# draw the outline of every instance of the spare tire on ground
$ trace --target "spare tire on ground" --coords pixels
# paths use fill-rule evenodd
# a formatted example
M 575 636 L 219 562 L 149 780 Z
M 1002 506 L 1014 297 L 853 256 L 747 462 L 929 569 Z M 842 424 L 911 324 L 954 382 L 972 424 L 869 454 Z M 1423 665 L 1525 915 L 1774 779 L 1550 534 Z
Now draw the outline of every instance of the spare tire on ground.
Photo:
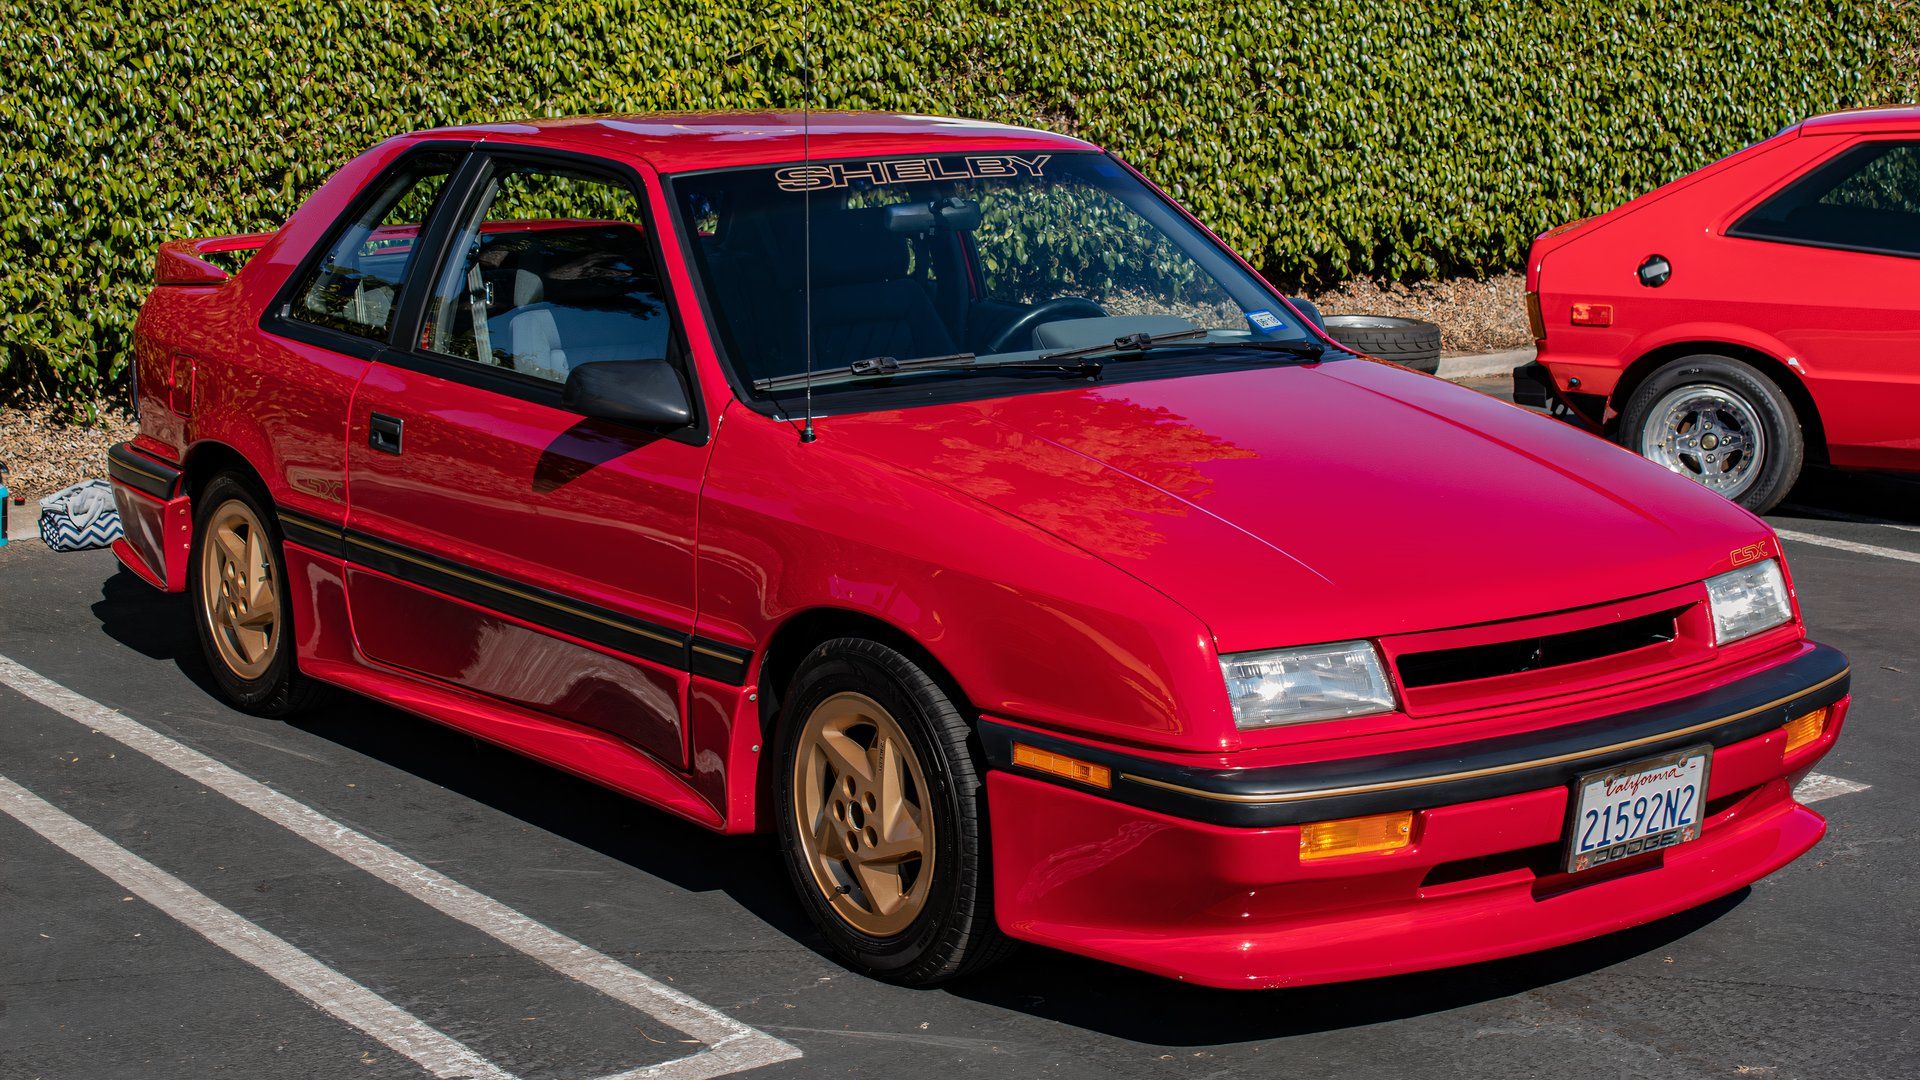
M 1334 340 L 1375 358 L 1395 362 L 1429 374 L 1437 372 L 1440 354 L 1440 328 L 1435 324 L 1417 319 L 1372 315 L 1329 315 L 1324 318 L 1325 329 Z

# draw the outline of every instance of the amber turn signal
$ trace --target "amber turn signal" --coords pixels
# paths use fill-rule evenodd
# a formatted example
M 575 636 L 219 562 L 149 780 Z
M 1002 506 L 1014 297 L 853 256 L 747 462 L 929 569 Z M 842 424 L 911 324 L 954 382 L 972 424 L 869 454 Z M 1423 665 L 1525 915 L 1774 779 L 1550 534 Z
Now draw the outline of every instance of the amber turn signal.
M 1531 335 L 1536 341 L 1543 340 L 1546 336 L 1546 327 L 1539 294 L 1529 290 L 1525 295 L 1525 306 Z
M 1080 783 L 1105 789 L 1111 787 L 1111 770 L 1107 767 L 1016 742 L 1013 747 L 1013 763 L 1017 766 L 1025 767 Z
M 1413 814 L 1410 810 L 1377 815 L 1312 823 L 1302 826 L 1300 836 L 1300 859 L 1304 861 L 1363 853 L 1391 851 L 1407 846 L 1410 842 Z
M 1830 713 L 1829 707 L 1823 707 L 1790 720 L 1781 730 L 1786 734 L 1785 754 L 1790 754 L 1820 738 L 1824 732 Z

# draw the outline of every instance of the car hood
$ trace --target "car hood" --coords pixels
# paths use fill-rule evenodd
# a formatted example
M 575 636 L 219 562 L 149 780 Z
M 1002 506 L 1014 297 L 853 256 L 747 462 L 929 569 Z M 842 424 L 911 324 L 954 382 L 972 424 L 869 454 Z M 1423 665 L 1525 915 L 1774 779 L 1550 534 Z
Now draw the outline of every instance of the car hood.
M 1443 381 L 1363 359 L 1264 367 L 836 418 L 821 439 L 953 488 L 1095 554 L 1163 592 L 1207 623 L 1222 650 L 1280 646 L 1462 626 L 1617 600 L 1699 580 L 1726 566 L 1730 552 L 1769 535 L 1759 519 L 1692 483 L 1571 427 Z

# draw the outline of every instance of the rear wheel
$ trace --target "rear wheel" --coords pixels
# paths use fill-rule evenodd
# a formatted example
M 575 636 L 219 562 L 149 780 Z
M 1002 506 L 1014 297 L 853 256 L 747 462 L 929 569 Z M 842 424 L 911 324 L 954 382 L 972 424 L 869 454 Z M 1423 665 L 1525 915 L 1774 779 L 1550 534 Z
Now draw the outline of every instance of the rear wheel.
M 289 714 L 312 703 L 318 686 L 300 676 L 294 664 L 284 564 L 279 535 L 266 499 L 244 480 L 230 473 L 217 476 L 198 494 L 195 532 L 188 584 L 199 642 L 215 681 L 227 699 L 241 709 L 269 717 Z
M 1622 414 L 1622 443 L 1645 457 L 1716 492 L 1759 514 L 1783 500 L 1799 476 L 1805 457 L 1804 438 L 1797 413 L 1779 386 L 1748 364 L 1727 357 L 1702 355 L 1682 358 L 1658 370 L 1632 394 Z
M 970 732 L 954 702 L 926 672 L 900 652 L 872 641 L 848 638 L 824 642 L 803 662 L 783 705 L 779 832 L 790 872 L 801 900 L 835 954 L 851 968 L 907 985 L 932 985 L 979 969 L 1001 958 L 1012 946 L 994 924 L 982 779 L 968 746 Z

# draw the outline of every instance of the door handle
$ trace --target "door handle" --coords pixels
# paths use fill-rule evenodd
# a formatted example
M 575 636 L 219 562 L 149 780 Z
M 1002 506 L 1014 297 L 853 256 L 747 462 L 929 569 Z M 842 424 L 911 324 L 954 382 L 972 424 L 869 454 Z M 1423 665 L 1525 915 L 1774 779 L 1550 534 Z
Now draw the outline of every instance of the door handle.
M 374 412 L 370 417 L 368 445 L 374 450 L 396 455 L 401 454 L 403 423 L 402 419 Z

